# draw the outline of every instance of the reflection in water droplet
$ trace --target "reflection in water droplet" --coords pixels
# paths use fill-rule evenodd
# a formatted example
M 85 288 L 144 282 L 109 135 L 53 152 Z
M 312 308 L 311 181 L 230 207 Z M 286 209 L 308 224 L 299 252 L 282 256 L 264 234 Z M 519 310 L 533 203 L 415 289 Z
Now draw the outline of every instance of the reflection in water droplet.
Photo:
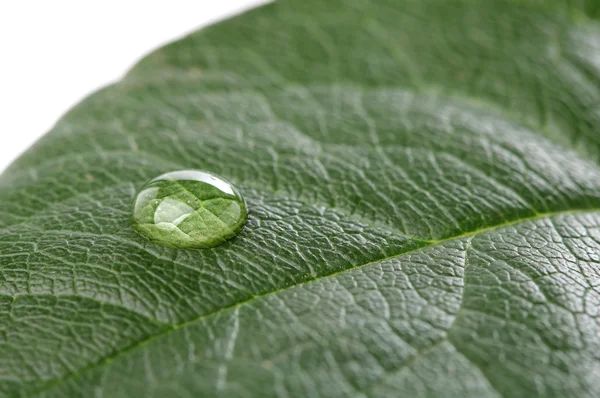
M 210 248 L 216 246 L 237 235 L 247 221 L 247 210 L 245 201 L 236 188 L 226 180 L 206 172 L 194 170 L 187 170 L 166 173 L 145 184 L 134 199 L 132 221 L 135 228 L 146 237 L 158 243 L 168 246 L 180 248 Z

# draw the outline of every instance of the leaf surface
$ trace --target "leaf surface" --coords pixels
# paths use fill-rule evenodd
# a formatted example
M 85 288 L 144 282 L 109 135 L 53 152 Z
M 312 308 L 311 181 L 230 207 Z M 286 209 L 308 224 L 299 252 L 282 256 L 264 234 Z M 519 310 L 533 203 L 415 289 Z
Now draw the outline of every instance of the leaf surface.
M 600 115 L 600 30 L 596 1 L 466 0 L 342 1 L 300 0 L 277 2 L 193 34 L 146 57 L 122 81 L 91 96 L 76 107 L 0 177 L 0 396 L 128 396 L 327 397 L 452 396 L 469 397 L 600 396 Z M 247 200 L 250 216 L 238 238 L 210 250 L 178 250 L 154 244 L 135 232 L 130 223 L 131 200 L 144 181 L 180 168 L 208 170 L 235 183 Z

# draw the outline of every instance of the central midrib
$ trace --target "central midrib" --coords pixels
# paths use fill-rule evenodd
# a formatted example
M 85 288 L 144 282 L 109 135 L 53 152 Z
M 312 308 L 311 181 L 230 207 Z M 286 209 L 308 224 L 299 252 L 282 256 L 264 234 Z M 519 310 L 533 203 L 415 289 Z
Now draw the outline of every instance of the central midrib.
M 113 360 L 179 329 L 184 328 L 199 322 L 209 317 L 231 309 L 251 303 L 261 298 L 294 288 L 300 285 L 314 282 L 356 269 L 362 268 L 374 264 L 391 259 L 400 257 L 407 254 L 430 247 L 442 244 L 449 241 L 468 237 L 472 237 L 488 231 L 495 230 L 526 222 L 562 215 L 578 214 L 600 212 L 600 208 L 583 208 L 581 209 L 541 213 L 532 216 L 463 233 L 438 240 L 431 241 L 427 244 L 372 261 L 352 266 L 352 267 L 287 285 L 281 288 L 268 291 L 261 294 L 252 296 L 246 299 L 186 321 L 176 324 L 157 333 L 149 336 L 107 356 L 94 363 L 87 366 L 79 371 L 70 373 L 60 378 L 48 382 L 40 388 L 33 391 L 32 394 L 38 394 L 74 377 L 101 367 L 109 363 Z

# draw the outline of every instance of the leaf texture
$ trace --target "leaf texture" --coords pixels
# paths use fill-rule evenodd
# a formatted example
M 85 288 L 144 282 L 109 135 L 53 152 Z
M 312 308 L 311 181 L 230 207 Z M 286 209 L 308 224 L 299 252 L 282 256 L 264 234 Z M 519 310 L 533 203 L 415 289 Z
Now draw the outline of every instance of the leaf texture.
M 76 107 L 0 177 L 0 396 L 73 396 L 374 397 L 463 397 L 600 396 L 600 165 L 600 29 L 597 2 L 513 0 L 378 0 L 282 0 L 193 34 L 146 57 L 121 82 L 95 93 Z M 248 225 L 236 239 L 210 250 L 177 250 L 152 243 L 135 232 L 130 223 L 130 202 L 143 183 L 167 171 L 202 168 L 233 181 L 248 201 Z

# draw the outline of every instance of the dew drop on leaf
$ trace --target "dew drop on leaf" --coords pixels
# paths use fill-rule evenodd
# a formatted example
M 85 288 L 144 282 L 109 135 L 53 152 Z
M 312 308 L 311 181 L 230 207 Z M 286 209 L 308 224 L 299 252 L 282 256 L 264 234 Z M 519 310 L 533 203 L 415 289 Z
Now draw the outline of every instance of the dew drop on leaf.
M 133 205 L 132 224 L 139 232 L 154 242 L 177 248 L 211 248 L 223 243 L 237 235 L 243 227 L 247 219 L 247 209 L 245 201 L 235 186 L 226 180 L 210 173 L 196 170 L 183 170 L 166 173 L 146 183 L 136 195 Z

